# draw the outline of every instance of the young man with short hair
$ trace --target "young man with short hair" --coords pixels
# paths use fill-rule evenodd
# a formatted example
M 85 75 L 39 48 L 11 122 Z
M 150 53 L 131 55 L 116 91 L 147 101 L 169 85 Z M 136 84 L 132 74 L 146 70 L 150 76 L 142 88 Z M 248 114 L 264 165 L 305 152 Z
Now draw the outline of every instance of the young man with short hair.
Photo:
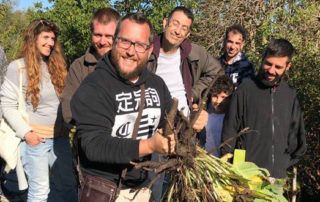
M 243 50 L 246 41 L 247 36 L 246 31 L 241 25 L 236 24 L 227 28 L 224 39 L 224 47 L 223 45 L 224 52 L 222 56 L 220 57 L 220 61 L 225 70 L 225 74 L 231 78 L 233 82 L 236 87 L 241 83 L 244 78 L 253 77 L 255 73 L 254 68 L 252 64 L 247 58 L 242 50 Z
M 221 150 L 223 154 L 228 153 L 232 153 L 236 147 L 246 149 L 246 161 L 254 162 L 260 167 L 268 169 L 272 177 L 277 178 L 285 178 L 287 168 L 298 162 L 306 150 L 306 142 L 304 124 L 302 113 L 297 96 L 296 91 L 289 86 L 283 78 L 285 74 L 291 67 L 291 62 L 294 52 L 294 48 L 290 42 L 284 39 L 273 39 L 268 45 L 262 58 L 262 63 L 257 76 L 251 79 L 245 80 L 238 88 L 233 95 L 228 113 L 225 118 L 222 135 L 222 141 L 230 140 L 227 145 L 223 146 Z M 234 138 L 238 132 L 247 127 L 251 130 L 237 139 Z
M 84 55 L 76 59 L 71 65 L 69 69 L 61 99 L 62 113 L 64 121 L 63 128 L 65 133 L 65 137 L 68 138 L 64 147 L 55 147 L 55 153 L 59 154 L 58 158 L 55 164 L 55 170 L 51 173 L 57 176 L 54 180 L 61 181 L 59 184 L 63 183 L 66 187 L 60 187 L 61 190 L 68 190 L 71 185 L 71 180 L 74 181 L 72 184 L 76 184 L 75 176 L 65 175 L 65 170 L 72 168 L 69 164 L 72 164 L 72 155 L 69 141 L 69 131 L 73 126 L 74 124 L 70 107 L 70 103 L 71 99 L 83 80 L 91 73 L 94 71 L 98 62 L 111 48 L 113 43 L 113 39 L 117 23 L 120 17 L 118 12 L 111 8 L 100 8 L 93 15 L 90 26 L 91 32 L 92 43 Z M 63 195 L 56 198 L 52 194 L 52 201 L 62 201 Z M 72 200 L 66 198 L 63 200 Z M 71 201 L 78 201 L 76 199 Z
M 94 71 L 98 61 L 100 59 L 112 48 L 113 40 L 114 35 L 117 23 L 120 17 L 119 13 L 115 10 L 111 8 L 101 8 L 96 11 L 93 15 L 90 26 L 92 39 L 91 44 L 84 55 L 76 59 L 71 65 L 66 80 L 65 89 L 64 89 L 61 101 L 62 105 L 63 116 L 66 123 L 72 122 L 72 116 L 70 108 L 70 102 L 73 95 L 80 85 L 80 84 L 88 75 Z

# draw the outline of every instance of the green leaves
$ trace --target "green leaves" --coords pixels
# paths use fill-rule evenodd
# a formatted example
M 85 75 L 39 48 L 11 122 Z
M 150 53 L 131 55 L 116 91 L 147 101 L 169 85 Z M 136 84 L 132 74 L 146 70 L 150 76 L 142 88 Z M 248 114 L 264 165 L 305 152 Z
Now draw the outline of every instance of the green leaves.
M 1 3 L 0 6 L 0 43 L 4 50 L 7 56 L 8 61 L 10 61 L 18 57 L 19 53 L 19 49 L 21 44 L 21 34 L 25 27 L 29 22 L 28 15 L 20 12 L 13 12 L 12 9 L 12 5 L 9 1 L 5 1 L 5 3 Z
M 170 1 L 166 0 L 159 0 L 155 1 L 145 0 L 129 0 L 131 1 L 123 0 L 115 0 L 113 4 L 114 7 L 123 15 L 127 14 L 131 12 L 141 12 L 146 15 L 153 25 L 155 30 L 158 32 L 162 32 L 162 22 L 163 18 L 167 17 L 171 10 L 177 6 L 180 5 L 184 5 L 188 7 L 189 8 L 196 8 L 197 6 L 197 2 L 199 1 L 193 0 L 174 0 Z
M 173 181 L 169 188 L 168 201 L 236 201 L 241 199 L 243 201 L 262 201 L 283 202 L 287 201 L 283 195 L 284 180 L 268 180 L 269 176 L 269 172 L 266 169 L 260 168 L 253 163 L 249 162 L 243 162 L 233 165 L 223 160 L 208 154 L 204 150 L 197 146 L 197 154 L 194 160 L 194 165 L 190 167 L 184 165 L 176 171 L 172 171 Z M 184 195 L 180 193 L 186 193 Z
M 253 201 L 258 202 L 268 200 L 281 202 L 283 201 L 287 201 L 283 195 L 284 193 L 285 179 L 278 179 L 268 180 L 269 173 L 267 169 L 259 168 L 258 166 L 251 162 L 243 162 L 232 166 L 232 170 L 236 173 L 242 176 L 246 179 L 248 180 L 248 184 L 250 188 L 251 189 L 255 191 L 257 195 L 261 195 L 260 196 L 265 199 L 256 199 Z
M 244 178 L 249 179 L 252 177 L 257 176 L 268 176 L 270 175 L 267 169 L 261 168 L 260 168 L 255 164 L 251 162 L 242 162 L 232 166 L 232 170 L 237 173 L 243 176 Z

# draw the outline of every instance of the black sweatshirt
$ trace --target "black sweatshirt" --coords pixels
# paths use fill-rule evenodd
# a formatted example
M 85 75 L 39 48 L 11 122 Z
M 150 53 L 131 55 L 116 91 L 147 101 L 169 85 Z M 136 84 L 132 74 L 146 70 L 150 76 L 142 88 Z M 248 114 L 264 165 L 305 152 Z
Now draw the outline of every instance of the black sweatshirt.
M 245 79 L 233 95 L 229 110 L 225 117 L 222 135 L 222 141 L 225 141 L 231 137 L 233 137 L 242 129 L 248 127 L 253 130 L 251 133 L 243 135 L 238 139 L 237 146 L 246 149 L 246 161 L 254 162 L 260 167 L 267 168 L 272 176 L 278 178 L 282 178 L 286 176 L 286 169 L 290 166 L 297 162 L 299 158 L 303 155 L 306 150 L 306 144 L 304 124 L 299 104 L 295 90 L 289 87 L 287 83 L 282 80 L 278 86 L 274 87 L 267 87 L 263 85 L 257 77 L 252 79 Z M 222 149 L 222 154 L 233 151 L 236 146 L 236 138 L 230 142 L 231 148 L 225 145 Z
M 156 129 L 164 123 L 164 112 L 170 108 L 171 101 L 171 97 L 166 85 L 160 77 L 144 69 L 137 82 L 133 83 L 120 77 L 108 58 L 111 56 L 108 54 L 98 63 L 95 71 L 84 80 L 72 99 L 71 106 L 73 117 L 76 123 L 78 137 L 80 148 L 79 154 L 82 170 L 91 174 L 96 175 L 103 176 L 117 183 L 121 172 L 125 168 L 129 168 L 125 180 L 121 182 L 127 187 L 139 187 L 145 185 L 147 177 L 146 172 L 133 169 L 129 162 L 149 159 L 150 155 L 143 158 L 139 158 L 139 140 L 151 137 Z M 140 85 L 145 83 L 145 105 L 140 123 L 138 134 L 136 140 L 131 139 L 133 128 L 138 112 L 138 107 L 140 100 Z

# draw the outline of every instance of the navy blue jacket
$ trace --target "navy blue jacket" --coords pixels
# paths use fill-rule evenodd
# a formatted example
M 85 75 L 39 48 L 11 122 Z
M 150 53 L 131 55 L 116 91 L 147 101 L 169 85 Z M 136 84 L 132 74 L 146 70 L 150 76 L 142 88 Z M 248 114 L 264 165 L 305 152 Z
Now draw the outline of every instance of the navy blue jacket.
M 241 83 L 244 78 L 250 78 L 254 77 L 255 73 L 255 70 L 253 65 L 247 58 L 244 53 L 241 53 L 241 57 L 240 60 L 236 61 L 232 64 L 227 64 L 226 61 L 226 56 L 224 55 L 221 56 L 220 59 L 221 64 L 223 67 L 225 71 L 225 74 L 231 78 L 233 82 L 236 87 Z

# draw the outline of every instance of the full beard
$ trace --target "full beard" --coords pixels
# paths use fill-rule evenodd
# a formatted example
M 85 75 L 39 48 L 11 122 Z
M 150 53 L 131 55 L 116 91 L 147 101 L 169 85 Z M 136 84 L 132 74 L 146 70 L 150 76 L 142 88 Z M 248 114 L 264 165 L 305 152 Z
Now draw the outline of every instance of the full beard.
M 268 73 L 264 72 L 261 68 L 258 73 L 258 77 L 259 79 L 262 83 L 263 84 L 268 87 L 272 87 L 276 86 L 280 83 L 283 76 L 284 75 L 276 75 L 274 79 L 270 81 L 270 80 L 267 79 L 267 74 Z
M 136 78 L 140 76 L 142 72 L 145 67 L 145 65 L 147 61 L 147 59 L 141 60 L 143 61 L 138 62 L 137 66 L 133 71 L 129 72 L 124 72 L 119 65 L 119 57 L 120 57 L 117 51 L 111 51 L 111 60 L 113 64 L 114 65 L 117 72 L 121 77 L 127 80 L 131 80 Z

